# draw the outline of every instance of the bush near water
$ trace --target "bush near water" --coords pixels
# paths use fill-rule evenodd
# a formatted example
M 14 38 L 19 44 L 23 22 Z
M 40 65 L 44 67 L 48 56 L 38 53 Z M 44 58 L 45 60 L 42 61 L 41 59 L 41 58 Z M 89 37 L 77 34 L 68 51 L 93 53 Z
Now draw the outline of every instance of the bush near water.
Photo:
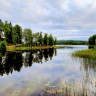
M 0 51 L 6 51 L 6 45 L 7 45 L 5 41 L 1 41 L 0 44 Z

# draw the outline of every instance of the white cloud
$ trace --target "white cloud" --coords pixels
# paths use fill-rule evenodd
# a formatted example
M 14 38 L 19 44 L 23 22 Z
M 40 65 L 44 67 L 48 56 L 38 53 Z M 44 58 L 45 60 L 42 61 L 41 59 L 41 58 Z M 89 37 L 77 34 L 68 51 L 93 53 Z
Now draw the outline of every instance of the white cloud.
M 56 39 L 61 40 L 87 40 L 85 39 L 90 37 L 88 36 L 62 36 L 64 37 L 59 37 Z
M 5 10 L 3 9 L 9 10 L 10 9 L 12 5 L 11 4 L 8 0 L 0 0 L 0 9 Z
M 6 19 L 10 21 L 10 20 L 15 24 L 22 24 L 20 25 L 24 28 L 25 27 L 31 28 L 34 32 L 41 30 L 48 33 L 49 34 L 56 33 L 52 35 L 59 37 L 57 38 L 60 38 L 60 35 L 64 36 L 65 39 L 65 37 L 71 39 L 75 39 L 77 35 L 77 38 L 79 39 L 78 35 L 79 36 L 83 36 L 83 34 L 87 36 L 86 37 L 87 40 L 89 35 L 94 33 L 96 29 L 96 11 L 95 13 L 96 7 L 96 1 L 94 0 L 9 0 L 11 1 L 5 0 L 0 0 L 0 13 L 1 19 L 6 20 Z M 62 34 L 63 32 L 63 35 Z M 72 38 L 71 37 L 72 35 Z
M 68 4 L 70 3 L 70 0 L 59 0 L 58 2 L 59 8 L 66 11 L 70 11 Z
M 10 14 L 9 14 L 5 12 L 0 12 L 0 16 L 5 18 L 6 19 L 10 18 L 11 17 Z

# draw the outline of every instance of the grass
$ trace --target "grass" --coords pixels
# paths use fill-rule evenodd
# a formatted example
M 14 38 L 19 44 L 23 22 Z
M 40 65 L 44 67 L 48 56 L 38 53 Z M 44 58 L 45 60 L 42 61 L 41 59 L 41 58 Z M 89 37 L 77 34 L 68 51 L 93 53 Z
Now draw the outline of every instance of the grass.
M 7 51 L 20 51 L 33 50 L 42 49 L 55 48 L 59 48 L 59 46 L 40 46 L 28 47 L 19 47 L 11 46 L 7 46 Z
M 43 49 L 54 48 L 58 49 L 56 48 L 74 48 L 70 46 L 55 46 L 57 45 L 51 46 L 37 46 L 27 47 L 23 45 L 15 46 L 17 45 L 9 45 L 11 46 L 7 46 L 7 51 L 13 51 L 11 52 L 16 51 L 23 51 L 32 50 Z
M 84 50 L 80 50 L 73 53 L 72 56 L 77 57 L 81 57 L 93 59 L 96 59 L 96 49 L 86 49 Z

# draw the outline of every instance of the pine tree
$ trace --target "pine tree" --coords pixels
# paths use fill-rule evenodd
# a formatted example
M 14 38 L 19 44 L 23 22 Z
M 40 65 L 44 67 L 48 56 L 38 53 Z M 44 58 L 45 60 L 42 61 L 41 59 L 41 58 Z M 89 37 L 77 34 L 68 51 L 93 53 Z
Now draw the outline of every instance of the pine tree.
M 58 44 L 57 43 L 57 38 L 55 37 L 54 41 L 54 45 Z
M 44 35 L 44 45 L 47 46 L 48 44 L 48 34 L 46 32 Z
M 13 40 L 13 44 L 18 44 L 22 43 L 22 29 L 19 25 L 15 25 L 13 28 L 13 33 L 12 34 Z
M 54 40 L 52 34 L 50 34 L 49 39 L 49 45 L 52 46 L 53 46 L 54 42 Z
M 4 27 L 4 33 L 5 39 L 7 43 L 11 43 L 12 38 L 11 33 L 10 25 L 7 20 L 6 22 L 5 20 Z

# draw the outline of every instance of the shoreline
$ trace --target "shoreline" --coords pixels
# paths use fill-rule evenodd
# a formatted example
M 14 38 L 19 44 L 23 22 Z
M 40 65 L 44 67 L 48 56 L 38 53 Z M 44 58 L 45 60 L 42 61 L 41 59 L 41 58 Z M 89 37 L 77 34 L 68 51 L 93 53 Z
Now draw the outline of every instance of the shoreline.
M 11 46 L 7 46 L 7 50 L 5 51 L 9 52 L 13 51 L 11 52 L 16 51 L 22 51 L 35 50 L 39 50 L 52 48 L 63 48 L 60 46 L 38 46 L 26 47 L 17 47 Z
M 18 51 L 22 51 L 35 50 L 39 50 L 52 48 L 57 48 L 55 49 L 62 48 L 73 48 L 69 46 L 38 46 L 26 47 L 24 47 L 20 46 L 22 47 L 17 46 L 19 47 L 13 46 L 7 46 L 7 50 L 5 51 L 10 52 L 11 52 L 15 51 L 13 52 Z
M 73 53 L 72 55 L 75 57 L 87 58 L 92 59 L 96 59 L 96 50 L 94 49 L 87 49 L 83 50 L 79 50 Z

